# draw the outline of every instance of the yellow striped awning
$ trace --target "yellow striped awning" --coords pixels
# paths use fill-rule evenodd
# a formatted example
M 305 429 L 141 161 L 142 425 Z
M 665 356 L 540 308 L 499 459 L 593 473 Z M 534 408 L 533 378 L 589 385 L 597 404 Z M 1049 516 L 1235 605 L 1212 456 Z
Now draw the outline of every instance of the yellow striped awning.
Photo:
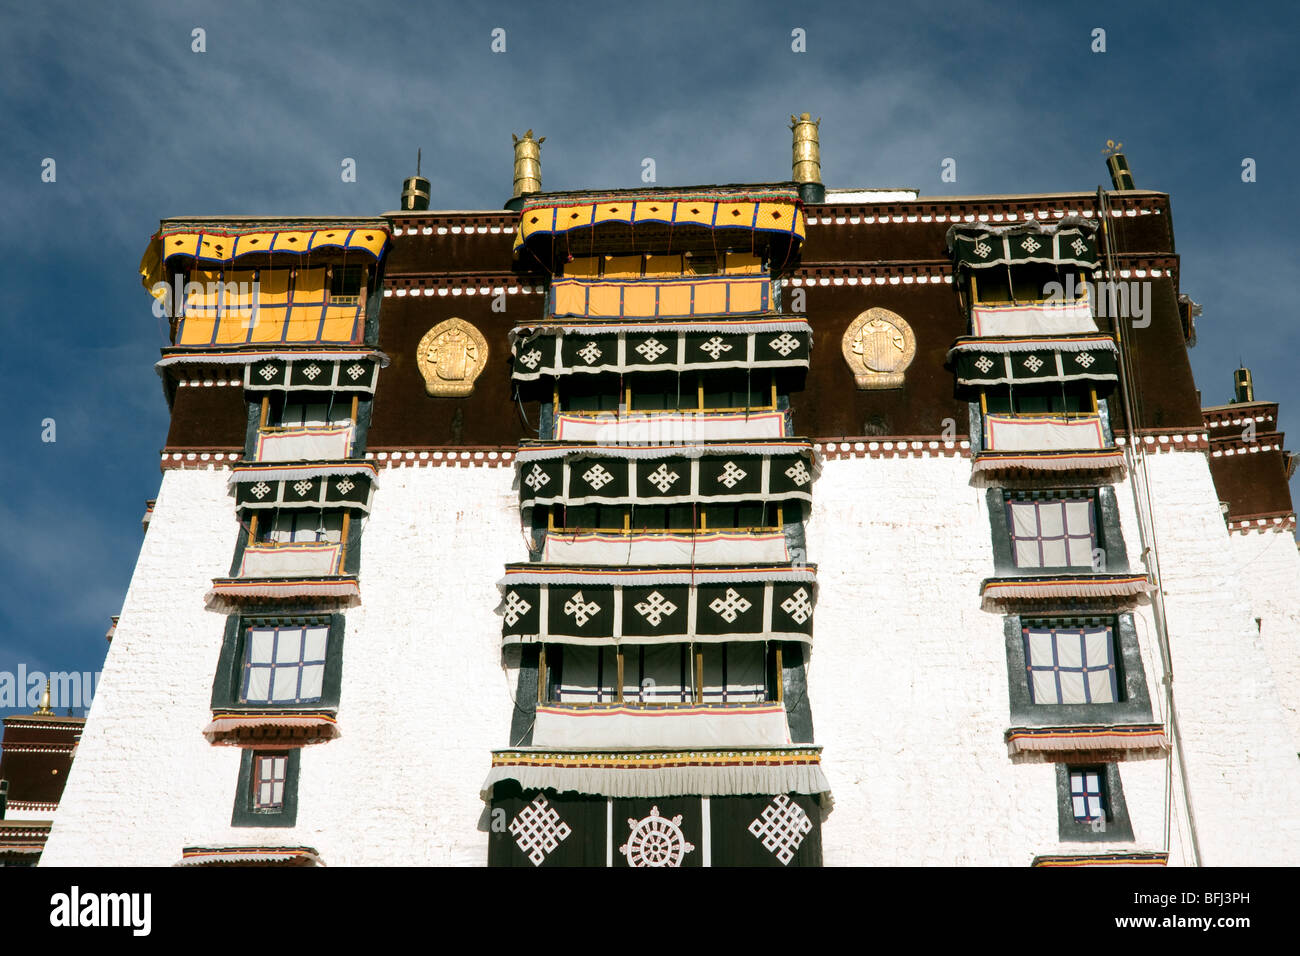
M 635 224 L 654 223 L 720 229 L 735 229 L 788 235 L 801 242 L 805 236 L 805 221 L 802 208 L 794 190 L 774 190 L 749 193 L 715 193 L 618 196 L 585 197 L 577 203 L 553 197 L 531 201 L 523 206 L 514 245 L 516 250 L 534 237 L 550 236 L 609 223 Z

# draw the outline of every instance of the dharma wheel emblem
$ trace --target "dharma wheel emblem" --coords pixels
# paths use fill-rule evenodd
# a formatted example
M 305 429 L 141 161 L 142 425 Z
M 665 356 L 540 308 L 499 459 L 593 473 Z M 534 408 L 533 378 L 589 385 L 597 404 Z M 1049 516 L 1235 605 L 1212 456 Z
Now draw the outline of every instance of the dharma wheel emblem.
M 434 326 L 422 337 L 417 350 L 417 365 L 426 385 L 427 394 L 440 397 L 463 397 L 471 394 L 476 380 L 486 364 L 489 352 L 486 340 L 476 327 L 458 318 L 453 317 Z
M 631 867 L 681 867 L 684 856 L 695 849 L 694 845 L 685 839 L 681 826 L 683 817 L 679 814 L 670 819 L 660 815 L 658 807 L 653 805 L 650 815 L 638 821 L 629 817 L 628 824 L 631 832 L 627 842 L 619 848 Z
M 890 389 L 902 387 L 904 381 L 904 373 L 915 357 L 916 343 L 912 329 L 902 317 L 886 309 L 875 307 L 863 312 L 850 324 L 842 339 L 842 351 L 846 362 L 854 374 L 858 389 Z

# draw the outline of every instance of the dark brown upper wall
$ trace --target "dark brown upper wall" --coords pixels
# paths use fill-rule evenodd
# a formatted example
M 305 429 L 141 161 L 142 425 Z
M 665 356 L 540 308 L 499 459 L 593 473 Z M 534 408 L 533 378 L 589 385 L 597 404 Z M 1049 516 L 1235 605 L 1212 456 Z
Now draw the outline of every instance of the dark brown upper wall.
M 206 448 L 243 450 L 247 424 L 247 405 L 243 389 L 237 386 L 184 386 L 176 389 L 167 441 L 167 448 Z
M 1228 502 L 1230 518 L 1277 514 L 1289 514 L 1293 509 L 1282 451 L 1278 448 L 1252 453 L 1243 448 L 1242 453 L 1229 456 L 1211 456 L 1209 462 L 1212 478 L 1220 500 Z
M 385 264 L 386 277 L 455 273 L 510 273 L 512 265 L 513 233 L 518 220 L 518 213 L 503 212 L 389 214 L 394 229 L 401 229 L 403 234 L 394 236 Z M 478 233 L 479 228 L 501 230 L 496 233 Z M 439 235 L 439 229 L 448 230 Z M 432 231 L 424 235 L 426 228 Z
M 6 719 L 2 753 L 0 753 L 0 778 L 10 781 L 9 800 L 56 803 L 60 800 L 72 761 L 71 753 L 26 750 L 25 746 L 74 745 L 82 732 L 85 720 L 78 718 L 36 718 L 25 716 Z M 28 725 L 34 720 L 43 726 L 36 727 Z

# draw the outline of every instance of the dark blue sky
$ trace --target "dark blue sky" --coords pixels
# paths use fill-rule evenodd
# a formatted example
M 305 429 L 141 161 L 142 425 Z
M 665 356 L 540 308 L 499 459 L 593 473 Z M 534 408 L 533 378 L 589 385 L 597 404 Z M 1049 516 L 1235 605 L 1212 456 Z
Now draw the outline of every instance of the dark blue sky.
M 542 166 L 547 189 L 640 186 L 641 159 L 652 156 L 662 185 L 782 180 L 790 171 L 789 113 L 822 116 L 823 175 L 830 188 L 911 186 L 931 195 L 1091 190 L 1108 181 L 1101 152 L 1108 138 L 1123 141 L 1139 187 L 1171 192 L 1184 291 L 1205 306 L 1192 362 L 1206 403 L 1227 402 L 1238 357 L 1253 368 L 1258 398 L 1280 400 L 1292 448 L 1300 444 L 1296 279 L 1297 13 L 1281 4 L 1013 4 L 815 4 L 666 2 L 539 4 L 41 2 L 4 1 L 0 8 L 0 163 L 0 310 L 7 344 L 0 362 L 4 395 L 0 570 L 0 670 L 99 670 L 109 617 L 120 609 L 140 543 L 143 502 L 157 493 L 168 412 L 153 365 L 166 338 L 135 272 L 160 217 L 209 214 L 368 215 L 392 209 L 421 146 L 436 208 L 500 208 L 511 188 L 511 132 L 547 135 Z M 957 159 L 957 182 L 940 182 L 941 162 Z M 1245 156 L 1257 161 L 1257 183 L 1240 180 Z M 342 159 L 356 160 L 357 182 L 341 182 Z M 56 419 L 57 442 L 40 441 L 45 418 Z M 491 52 L 491 32 L 506 30 L 506 53 Z M 806 53 L 790 50 L 794 28 L 806 30 Z M 41 182 L 44 158 L 56 160 L 57 181 Z M 195 27 L 206 30 L 206 53 L 191 51 Z M 1090 51 L 1097 27 L 1106 29 L 1106 53 Z

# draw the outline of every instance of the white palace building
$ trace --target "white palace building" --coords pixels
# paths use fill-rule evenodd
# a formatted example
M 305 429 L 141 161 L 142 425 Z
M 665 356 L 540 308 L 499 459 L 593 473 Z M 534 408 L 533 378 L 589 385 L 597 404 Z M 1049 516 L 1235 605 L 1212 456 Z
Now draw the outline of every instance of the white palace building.
M 427 179 L 407 180 L 401 210 L 373 217 L 164 219 L 141 265 L 145 286 L 166 305 L 172 337 L 155 368 L 171 415 L 159 487 L 98 689 L 45 846 L 42 865 L 816 866 L 821 865 L 1300 865 L 1300 558 L 1276 404 L 1257 401 L 1243 368 L 1231 403 L 1204 408 L 1187 360 L 1199 309 L 1183 291 L 1168 194 L 1136 188 L 1121 154 L 1110 157 L 1112 190 L 960 197 L 822 186 L 816 120 L 793 118 L 794 164 L 787 182 L 544 193 L 538 139 L 515 139 L 515 194 L 503 210 L 431 211 Z

